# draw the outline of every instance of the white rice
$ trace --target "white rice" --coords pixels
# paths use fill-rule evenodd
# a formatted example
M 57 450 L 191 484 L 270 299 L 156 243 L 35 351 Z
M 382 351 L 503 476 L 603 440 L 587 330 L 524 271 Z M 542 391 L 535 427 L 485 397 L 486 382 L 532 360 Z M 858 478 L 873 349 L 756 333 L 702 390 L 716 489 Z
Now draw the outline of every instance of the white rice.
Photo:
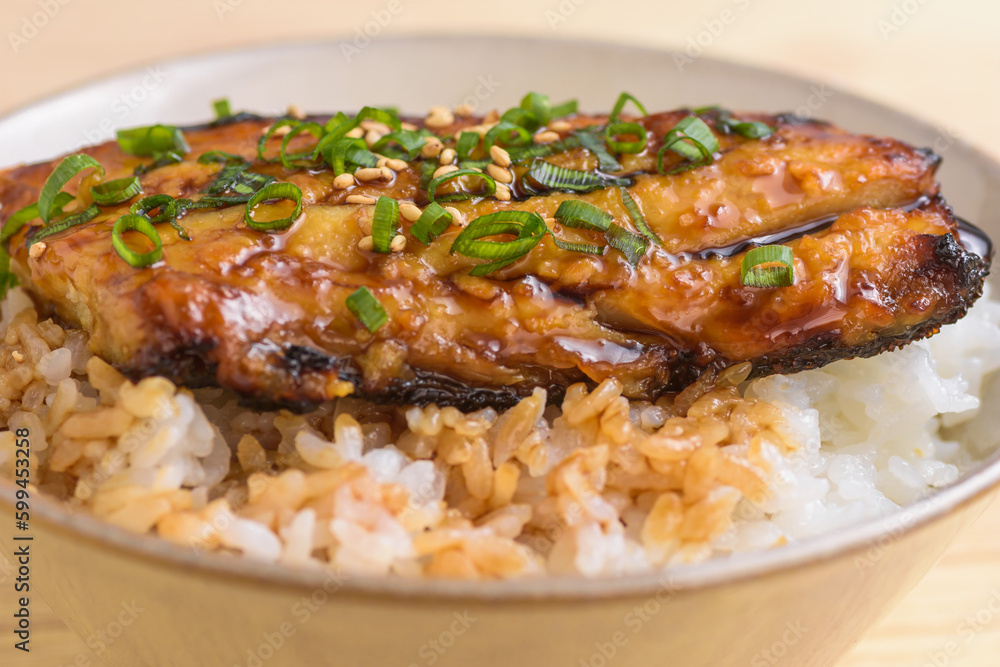
M 627 402 L 613 384 L 571 390 L 562 408 L 545 407 L 542 392 L 501 416 L 489 409 L 466 415 L 449 408 L 384 408 L 345 398 L 305 416 L 246 410 L 222 390 L 179 391 L 162 377 L 131 384 L 86 352 L 81 335 L 14 319 L 32 304 L 21 290 L 13 290 L 3 305 L 0 332 L 14 322 L 13 346 L 0 371 L 27 386 L 8 401 L 6 430 L 0 429 L 0 476 L 13 474 L 13 428 L 32 428 L 35 472 L 44 472 L 42 488 L 117 525 L 198 548 L 298 566 L 332 566 L 368 575 L 498 577 L 564 573 L 606 577 L 796 542 L 893 511 L 955 480 L 998 446 L 996 411 L 981 410 L 982 396 L 991 396 L 989 375 L 1000 367 L 1000 304 L 983 298 L 963 320 L 927 340 L 873 358 L 844 361 L 795 375 L 763 378 L 717 394 L 735 407 L 699 421 L 670 402 Z M 727 434 L 717 447 L 707 434 L 722 424 Z M 677 422 L 694 431 L 664 436 Z M 20 363 L 31 365 L 29 376 L 18 375 Z M 667 481 L 684 472 L 683 483 Z

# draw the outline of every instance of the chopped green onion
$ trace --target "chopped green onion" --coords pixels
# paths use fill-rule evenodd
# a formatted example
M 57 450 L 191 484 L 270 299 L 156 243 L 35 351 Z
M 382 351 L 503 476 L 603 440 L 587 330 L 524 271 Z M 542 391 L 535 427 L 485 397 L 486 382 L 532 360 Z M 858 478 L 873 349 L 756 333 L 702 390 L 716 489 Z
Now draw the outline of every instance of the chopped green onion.
M 48 224 L 53 210 L 53 204 L 67 182 L 80 172 L 90 168 L 103 177 L 104 169 L 95 159 L 88 155 L 82 154 L 75 154 L 64 158 L 48 177 L 43 186 L 38 199 L 38 214 L 44 223 Z
M 536 160 L 525 175 L 543 187 L 554 190 L 563 190 L 575 192 L 589 192 L 610 185 L 627 185 L 631 183 L 628 179 L 610 177 L 594 172 L 576 170 L 559 166 L 540 160 Z
M 412 160 L 418 155 L 421 149 L 426 143 L 426 138 L 417 131 L 407 130 L 399 130 L 384 135 L 372 145 L 371 152 L 381 154 L 391 158 L 396 158 Z M 402 150 L 394 149 L 389 145 L 395 142 Z
M 496 192 L 496 184 L 493 178 L 484 173 L 469 169 L 459 169 L 444 174 L 430 181 L 427 187 L 427 197 L 430 202 L 439 201 L 450 201 L 465 200 L 477 197 L 490 197 Z M 437 188 L 447 181 L 464 177 L 474 177 L 483 180 L 485 188 L 482 192 L 474 193 L 463 191 L 437 196 L 436 192 Z
M 530 146 L 520 147 L 512 147 L 507 149 L 512 162 L 516 163 L 540 157 L 547 157 L 551 155 L 564 152 L 581 146 L 581 142 L 579 137 L 575 135 L 569 135 L 563 139 L 545 144 L 534 144 Z
M 158 153 L 185 153 L 190 150 L 182 131 L 174 126 L 158 124 L 150 126 L 141 127 L 117 131 L 117 141 L 120 148 L 126 153 L 137 156 L 153 156 Z
M 223 166 L 207 189 L 209 195 L 220 195 L 232 191 L 243 198 L 234 203 L 244 203 L 254 193 L 266 185 L 275 181 L 274 177 L 267 175 L 249 171 L 250 163 L 228 163 Z
M 623 204 L 639 232 L 657 246 L 662 246 L 662 241 L 649 227 L 641 211 L 629 192 L 624 187 L 619 188 Z
M 427 190 L 433 177 L 433 175 L 440 166 L 437 160 L 426 160 L 420 162 L 421 170 L 420 168 L 421 173 L 418 186 L 420 190 Z
M 517 123 L 534 131 L 539 126 L 546 125 L 553 119 L 576 113 L 578 106 L 577 100 L 572 99 L 555 106 L 551 105 L 549 96 L 529 91 L 520 102 L 518 109 L 530 113 L 532 117 L 527 125 L 523 121 L 528 119 L 522 118 L 522 122 Z M 508 114 L 515 110 L 508 110 Z
M 42 239 L 54 234 L 60 233 L 66 230 L 89 222 L 101 212 L 97 206 L 92 204 L 84 210 L 52 222 L 43 227 L 34 227 L 26 234 L 26 242 L 29 247 Z
M 591 244 L 571 242 L 564 241 L 555 236 L 550 229 L 554 242 L 557 247 L 563 250 L 588 254 L 603 255 L 605 250 L 605 246 L 599 246 Z
M 280 161 L 280 158 L 266 158 L 264 154 L 267 143 L 275 133 L 278 130 L 284 127 L 294 127 L 301 124 L 300 120 L 289 118 L 279 120 L 272 124 L 264 134 L 260 138 L 257 143 L 257 159 L 263 162 L 274 163 Z
M 607 125 L 604 134 L 604 138 L 609 148 L 616 153 L 628 153 L 632 154 L 641 152 L 645 147 L 647 143 L 647 134 L 645 128 L 639 124 L 634 122 L 615 122 Z M 638 138 L 634 141 L 618 141 L 615 137 L 622 135 L 634 135 Z
M 728 129 L 746 138 L 753 139 L 762 139 L 767 137 L 774 133 L 775 129 L 759 121 L 738 122 L 731 119 L 720 119 L 720 123 Z
M 572 99 L 557 105 L 551 107 L 550 114 L 551 119 L 561 118 L 567 116 L 578 113 L 578 100 Z
M 183 209 L 181 202 L 185 200 L 176 200 L 167 194 L 156 194 L 144 198 L 133 204 L 129 209 L 132 214 L 141 215 L 148 218 L 154 224 L 166 222 L 173 228 L 183 240 L 192 240 L 185 229 L 177 222 L 177 218 Z M 158 208 L 162 209 L 160 213 L 154 216 L 148 214 Z
M 10 256 L 8 251 L 5 246 L 0 245 L 0 302 L 4 299 L 9 289 L 13 288 L 19 284 L 17 278 L 10 271 Z
M 120 257 L 131 266 L 137 268 L 147 267 L 161 260 L 163 255 L 162 242 L 155 228 L 148 218 L 131 213 L 122 216 L 115 221 L 112 231 L 112 245 Z M 143 235 L 153 243 L 154 249 L 145 253 L 139 253 L 131 249 L 125 242 L 121 235 L 127 231 L 135 231 Z
M 302 193 L 300 188 L 292 183 L 284 182 L 272 182 L 259 189 L 246 203 L 244 221 L 247 227 L 259 231 L 282 231 L 292 226 L 300 216 L 302 212 Z M 253 212 L 256 206 L 265 201 L 283 199 L 290 200 L 295 202 L 294 212 L 289 217 L 263 222 L 254 221 Z
M 449 212 L 436 202 L 432 202 L 422 211 L 420 217 L 409 230 L 412 236 L 426 245 L 428 245 L 450 227 L 453 217 Z
M 584 129 L 574 132 L 574 136 L 578 139 L 581 145 L 597 157 L 599 162 L 599 169 L 604 172 L 611 172 L 620 170 L 621 166 L 615 157 L 608 151 L 604 141 L 596 132 L 588 129 Z
M 347 298 L 345 303 L 349 311 L 372 333 L 388 322 L 388 316 L 380 303 L 367 287 L 360 287 Z
M 556 221 L 565 226 L 602 231 L 606 231 L 611 224 L 614 216 L 590 203 L 580 200 L 566 200 L 561 202 L 554 215 Z
M 218 162 L 227 163 L 246 163 L 246 159 L 239 155 L 222 151 L 208 151 L 197 158 L 198 164 L 210 164 Z
M 230 103 L 228 98 L 221 98 L 212 102 L 213 109 L 216 115 L 216 120 L 218 121 L 229 117 L 233 115 L 231 109 Z
M 500 118 L 500 122 L 520 127 L 530 132 L 536 131 L 542 124 L 537 115 L 530 110 L 519 107 L 515 107 L 507 110 Z
M 322 139 L 324 132 L 323 127 L 314 122 L 303 122 L 293 127 L 284 137 L 281 144 L 279 152 L 279 158 L 283 166 L 287 169 L 293 169 L 297 167 L 292 160 L 314 159 L 316 145 L 311 149 L 297 153 L 291 154 L 286 153 L 288 146 L 293 139 L 304 131 L 311 133 L 317 140 L 317 144 Z
M 481 138 L 479 134 L 475 132 L 461 132 L 456 147 L 456 152 L 460 160 L 467 160 L 473 151 L 478 147 Z
M 375 252 L 384 253 L 391 253 L 391 243 L 399 228 L 399 208 L 397 200 L 391 197 L 379 196 L 374 207 L 372 230 L 373 248 Z
M 701 119 L 695 116 L 690 116 L 683 119 L 665 135 L 663 146 L 658 151 L 656 164 L 658 173 L 663 173 L 663 157 L 666 150 L 670 150 L 689 160 L 691 164 L 682 164 L 669 172 L 673 174 L 709 164 L 713 162 L 713 154 L 719 150 L 719 144 L 711 130 Z
M 549 231 L 542 218 L 537 213 L 513 210 L 504 210 L 478 217 L 462 230 L 451 246 L 450 253 L 458 253 L 467 257 L 494 260 L 486 264 L 476 266 L 470 271 L 470 275 L 479 276 L 484 275 L 508 265 L 524 256 L 534 248 Z M 487 241 L 482 239 L 500 235 L 516 236 L 513 241 Z
M 504 147 L 514 147 L 527 146 L 533 144 L 533 134 L 526 128 L 508 121 L 501 121 L 489 130 L 484 137 L 484 149 L 488 151 L 493 145 L 500 145 Z
M 94 202 L 102 206 L 113 206 L 128 201 L 142 192 L 142 187 L 137 177 L 127 177 L 108 181 L 91 187 L 91 194 Z
M 29 221 L 39 217 L 38 202 L 22 208 L 11 215 L 0 230 L 0 244 L 4 244 Z M 65 207 L 68 203 L 75 200 L 74 196 L 61 190 L 56 196 L 50 207 L 50 218 L 62 214 Z
M 648 113 L 642 103 L 632 95 L 626 92 L 622 92 L 619 96 L 613 108 L 609 117 L 609 124 L 615 123 L 618 119 L 621 112 L 629 101 L 633 102 L 634 104 L 642 114 L 644 117 Z
M 769 245 L 753 248 L 746 253 L 741 263 L 741 281 L 744 286 L 765 288 L 789 286 L 794 283 L 794 256 L 792 251 L 789 247 L 782 245 Z
M 352 170 L 354 166 L 373 167 L 377 165 L 378 159 L 367 147 L 366 143 L 362 138 L 342 137 L 322 148 L 323 159 L 331 166 L 336 176 Z
M 624 255 L 629 263 L 633 266 L 637 266 L 639 262 L 644 255 L 648 247 L 648 243 L 646 239 L 627 230 L 613 223 L 604 234 L 609 244 Z
M 136 166 L 133 172 L 136 176 L 144 174 L 155 169 L 173 164 L 179 163 L 183 161 L 183 155 L 174 151 L 168 151 L 164 152 L 153 152 L 153 162 L 146 164 L 141 164 Z

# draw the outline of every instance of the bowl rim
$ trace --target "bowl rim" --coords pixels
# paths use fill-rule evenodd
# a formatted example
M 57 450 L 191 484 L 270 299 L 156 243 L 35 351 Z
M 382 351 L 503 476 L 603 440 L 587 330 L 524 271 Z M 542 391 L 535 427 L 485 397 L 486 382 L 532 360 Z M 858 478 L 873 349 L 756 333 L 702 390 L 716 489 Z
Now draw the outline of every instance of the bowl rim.
M 332 568 L 299 568 L 222 554 L 199 552 L 150 535 L 137 535 L 35 491 L 31 501 L 32 520 L 114 552 L 116 557 L 142 559 L 149 563 L 237 580 L 244 583 L 317 590 L 337 580 L 337 594 L 445 601 L 460 599 L 505 602 L 540 601 L 553 602 L 646 596 L 665 589 L 676 592 L 714 588 L 820 563 L 886 544 L 967 506 L 1000 486 L 1000 451 L 995 452 L 956 481 L 892 513 L 771 550 L 743 553 L 689 565 L 634 574 L 594 578 L 552 575 L 497 581 L 461 581 L 347 574 Z M 394 42 L 397 47 L 410 42 L 431 42 L 441 49 L 459 41 L 485 40 L 532 45 L 544 44 L 577 47 L 617 49 L 664 58 L 680 52 L 648 46 L 635 46 L 609 40 L 526 37 L 502 35 L 451 35 L 438 32 L 381 37 L 379 42 Z M 317 47 L 343 44 L 347 37 L 299 41 L 288 40 L 234 49 L 216 49 L 156 62 L 175 65 L 191 64 L 267 50 Z M 90 86 L 129 76 L 142 68 L 143 63 L 73 84 L 0 115 L 0 124 Z M 933 124 L 890 106 L 838 88 L 837 95 L 856 107 L 866 107 L 930 133 L 939 131 Z M 702 56 L 699 60 L 709 65 L 807 85 L 821 81 L 773 69 Z M 952 142 L 1000 184 L 1000 164 L 991 155 L 957 137 Z M 0 478 L 0 507 L 13 512 L 17 488 L 11 479 Z

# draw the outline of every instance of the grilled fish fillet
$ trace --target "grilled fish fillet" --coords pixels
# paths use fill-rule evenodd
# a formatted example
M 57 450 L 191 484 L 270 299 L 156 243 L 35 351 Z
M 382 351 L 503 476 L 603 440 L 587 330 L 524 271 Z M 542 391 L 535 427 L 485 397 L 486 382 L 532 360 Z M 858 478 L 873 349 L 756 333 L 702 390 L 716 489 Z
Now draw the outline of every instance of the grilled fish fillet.
M 65 322 L 90 330 L 92 350 L 134 377 L 160 373 L 184 385 L 216 384 L 235 390 L 254 403 L 303 408 L 350 392 L 379 401 L 505 407 L 540 386 L 556 401 L 568 384 L 617 378 L 630 398 L 652 399 L 687 386 L 703 373 L 750 361 L 755 375 L 814 368 L 838 359 L 876 354 L 933 333 L 961 316 L 980 295 L 991 254 L 974 248 L 938 192 L 936 155 L 892 139 L 855 135 L 827 123 L 788 116 L 740 115 L 775 128 L 769 137 L 753 140 L 725 130 L 711 113 L 704 117 L 720 144 L 712 164 L 674 174 L 657 173 L 655 157 L 666 133 L 691 112 L 675 111 L 636 119 L 650 134 L 642 153 L 621 156 L 619 175 L 662 245 L 651 244 L 635 267 L 617 249 L 594 255 L 560 249 L 548 235 L 525 257 L 485 277 L 468 274 L 481 261 L 449 252 L 462 224 L 454 224 L 428 246 L 411 238 L 410 222 L 400 217 L 406 249 L 384 255 L 357 248 L 371 231 L 372 205 L 347 203 L 349 195 L 387 196 L 425 206 L 417 159 L 389 178 L 338 189 L 329 169 L 289 169 L 255 160 L 257 141 L 274 120 L 251 117 L 184 130 L 190 149 L 183 162 L 148 170 L 140 179 L 145 193 L 197 198 L 221 169 L 195 161 L 205 151 L 227 151 L 255 162 L 253 170 L 297 185 L 303 192 L 303 217 L 280 233 L 257 232 L 244 225 L 244 205 L 189 211 L 180 221 L 192 240 L 184 240 L 163 224 L 164 261 L 140 270 L 127 265 L 111 248 L 111 226 L 131 202 L 108 208 L 86 225 L 46 238 L 42 249 L 28 250 L 23 231 L 10 240 L 14 272 L 35 297 Z M 637 231 L 616 186 L 581 194 L 557 191 L 534 195 L 520 187 L 527 165 L 514 165 L 511 201 L 490 197 L 453 203 L 465 221 L 499 210 L 537 211 L 562 240 L 603 245 L 601 232 L 561 226 L 551 220 L 561 202 L 580 198 L 610 213 L 618 226 Z M 794 285 L 771 288 L 746 287 L 741 283 L 740 262 L 753 243 L 785 244 L 794 254 Z M 57 161 L 0 171 L 0 221 L 35 199 Z M 368 287 L 388 314 L 388 323 L 371 333 L 347 310 L 344 300 L 360 287 Z M 109 179 L 127 176 L 150 159 L 128 156 L 113 141 L 84 151 L 102 163 Z M 580 146 L 545 159 L 578 170 L 596 170 L 598 157 Z M 607 122 L 606 116 L 571 116 L 560 133 Z M 446 139 L 483 119 L 461 118 L 433 132 Z M 685 159 L 667 150 L 665 172 Z M 303 133 L 289 147 L 306 147 L 316 140 Z M 76 194 L 79 176 L 66 189 Z M 267 145 L 273 155 L 281 138 Z

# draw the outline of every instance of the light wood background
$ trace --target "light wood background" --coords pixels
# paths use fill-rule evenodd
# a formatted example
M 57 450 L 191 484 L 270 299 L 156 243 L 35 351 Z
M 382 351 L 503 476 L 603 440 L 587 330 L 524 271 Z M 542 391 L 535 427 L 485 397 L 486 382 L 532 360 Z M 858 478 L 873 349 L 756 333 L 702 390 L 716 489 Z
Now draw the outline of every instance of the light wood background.
M 357 0 L 351 3 L 298 0 L 164 0 L 1 0 L 0 11 L 0 113 L 98 76 L 175 56 L 278 41 L 346 36 L 395 1 L 400 8 L 381 34 L 387 36 L 426 32 L 512 34 L 558 38 L 592 38 L 682 50 L 728 10 L 736 17 L 703 49 L 706 56 L 736 60 L 805 75 L 903 109 L 1000 157 L 1000 3 L 995 0 L 818 0 L 710 0 L 697 2 L 581 0 L 446 2 L 442 0 Z M 1000 591 L 1000 502 L 995 502 L 968 534 L 955 544 L 918 587 L 843 661 L 841 667 L 993 667 L 1000 663 L 1000 621 L 987 605 Z M 0 666 L 51 667 L 99 665 L 85 645 L 36 599 L 32 651 L 29 657 L 10 648 L 13 594 L 4 562 L 0 565 Z M 8 163 L 0 145 L 0 164 Z

